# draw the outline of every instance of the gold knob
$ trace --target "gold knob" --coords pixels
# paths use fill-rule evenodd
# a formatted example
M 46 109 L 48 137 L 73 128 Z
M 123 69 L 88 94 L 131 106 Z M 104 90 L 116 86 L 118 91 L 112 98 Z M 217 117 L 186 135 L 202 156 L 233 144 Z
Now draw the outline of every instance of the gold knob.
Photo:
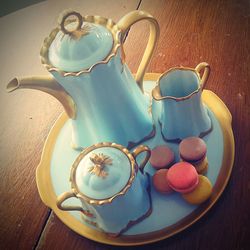
M 60 16 L 58 21 L 60 26 L 61 31 L 66 34 L 72 34 L 74 31 L 79 30 L 80 30 L 83 23 L 83 18 L 81 14 L 75 11 L 70 10 L 66 10 L 68 11 L 63 12 L 61 16 Z M 70 17 L 76 17 L 77 26 L 73 29 L 70 30 L 66 28 L 67 23 L 68 25 L 67 19 Z

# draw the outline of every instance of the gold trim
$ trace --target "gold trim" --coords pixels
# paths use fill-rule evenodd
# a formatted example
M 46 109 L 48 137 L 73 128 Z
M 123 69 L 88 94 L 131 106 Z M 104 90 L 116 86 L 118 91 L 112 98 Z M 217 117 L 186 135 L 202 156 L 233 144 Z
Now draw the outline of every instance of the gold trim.
M 58 21 L 61 31 L 65 34 L 71 35 L 73 39 L 79 39 L 83 36 L 89 33 L 90 29 L 90 28 L 87 24 L 82 27 L 83 21 L 82 15 L 76 11 L 66 10 L 59 16 Z M 68 30 L 66 27 L 68 22 L 67 18 L 71 16 L 75 16 L 76 18 L 77 25 L 74 30 Z M 70 23 L 72 22 L 76 22 L 74 21 L 70 21 Z
M 139 168 L 142 172 L 142 173 L 144 172 L 144 168 L 149 160 L 149 159 L 151 155 L 151 151 L 149 147 L 144 145 L 141 145 L 134 149 L 134 152 L 133 150 L 132 154 Z M 143 153 L 144 151 L 146 154 L 144 158 L 140 164 L 137 163 L 136 159 L 139 154 Z
M 176 101 L 177 102 L 182 101 L 188 99 L 201 90 L 203 90 L 204 87 L 208 78 L 210 70 L 210 68 L 208 64 L 204 62 L 198 64 L 195 69 L 188 67 L 181 66 L 179 67 L 175 67 L 171 68 L 160 75 L 161 76 L 157 79 L 155 88 L 152 90 L 152 94 L 153 98 L 157 101 L 168 99 L 171 99 Z M 164 76 L 173 71 L 176 71 L 174 70 L 192 71 L 197 75 L 199 82 L 199 87 L 194 91 L 188 95 L 187 96 L 179 97 L 167 96 L 163 96 L 162 97 L 159 85 L 160 87 L 160 81 Z M 200 76 L 199 71 L 203 69 L 204 67 L 205 71 L 204 74 L 202 78 Z
M 98 143 L 88 147 L 79 154 L 72 166 L 71 171 L 70 177 L 71 187 L 72 190 L 75 194 L 75 196 L 82 200 L 87 202 L 90 204 L 101 205 L 105 204 L 110 203 L 116 198 L 119 196 L 124 195 L 131 186 L 135 178 L 137 165 L 135 159 L 128 149 L 119 144 L 107 142 L 101 142 L 103 143 Z M 79 189 L 76 182 L 76 171 L 79 164 L 84 157 L 89 153 L 96 149 L 103 148 L 101 147 L 106 147 L 115 148 L 121 151 L 121 153 L 124 153 L 128 159 L 130 164 L 131 168 L 130 176 L 125 186 L 117 193 L 111 197 L 104 199 L 94 199 L 83 194 Z
M 130 29 L 132 25 L 140 21 L 145 20 L 149 22 L 149 26 L 150 30 L 149 35 L 148 42 L 142 58 L 140 63 L 136 74 L 135 79 L 140 89 L 144 92 L 143 87 L 143 81 L 145 73 L 151 59 L 157 43 L 159 37 L 160 31 L 159 25 L 157 21 L 153 16 L 146 12 L 141 10 L 136 10 L 130 12 L 123 17 L 118 21 L 117 25 L 122 31 L 122 40 L 125 35 L 126 35 L 128 30 Z
M 109 156 L 102 154 L 104 153 L 96 154 L 94 152 L 90 158 L 90 159 L 94 165 L 93 165 L 88 168 L 88 172 L 95 175 L 99 177 L 106 178 L 104 177 L 108 176 L 108 172 L 106 172 L 104 168 L 107 166 L 111 166 L 112 164 L 112 158 L 109 157 Z
M 48 37 L 46 37 L 43 43 L 42 47 L 40 51 L 41 62 L 49 72 L 55 71 L 59 73 L 64 77 L 69 76 L 78 76 L 82 74 L 92 72 L 93 68 L 100 64 L 107 64 L 113 56 L 114 57 L 117 53 L 118 49 L 121 45 L 120 38 L 121 31 L 120 31 L 115 23 L 110 19 L 98 16 L 82 16 L 83 22 L 87 22 L 101 25 L 105 27 L 112 33 L 113 39 L 113 46 L 109 54 L 105 59 L 94 64 L 90 67 L 77 72 L 69 72 L 61 70 L 51 64 L 48 57 L 49 48 L 51 44 L 60 30 L 60 28 L 58 27 L 52 30 Z
M 203 76 L 202 76 L 201 80 L 200 85 L 203 91 L 204 87 L 205 88 L 208 78 L 210 74 L 211 69 L 209 64 L 205 62 L 202 62 L 198 64 L 195 68 L 195 69 L 198 73 L 200 76 L 200 71 L 203 70 L 204 70 Z
M 57 199 L 56 203 L 58 208 L 64 211 L 79 211 L 81 212 L 87 216 L 93 218 L 95 218 L 93 214 L 88 210 L 83 209 L 83 207 L 81 206 L 65 206 L 63 205 L 64 201 L 68 199 L 74 197 L 72 198 L 77 198 L 76 194 L 71 190 L 67 192 L 65 192 L 57 197 Z
M 121 47 L 121 61 L 123 65 L 125 62 L 125 55 L 123 47 L 123 39 L 126 34 L 127 30 L 134 24 L 142 20 L 147 20 L 150 24 L 150 32 L 148 42 L 144 53 L 136 74 L 135 79 L 139 87 L 143 91 L 143 79 L 145 75 L 146 70 L 151 59 L 157 43 L 159 36 L 160 29 L 157 20 L 148 13 L 144 11 L 140 11 L 136 10 L 129 13 L 120 19 L 117 24 L 110 19 L 98 16 L 82 16 L 78 13 L 73 11 L 71 12 L 81 16 L 81 22 L 87 22 L 102 25 L 108 29 L 112 33 L 113 39 L 113 46 L 110 52 L 105 59 L 94 64 L 90 67 L 77 72 L 69 72 L 61 70 L 51 64 L 49 60 L 48 55 L 49 48 L 51 44 L 55 38 L 57 34 L 61 29 L 58 27 L 52 30 L 48 37 L 45 38 L 42 47 L 40 51 L 41 62 L 49 72 L 55 71 L 59 73 L 64 77 L 69 76 L 78 76 L 82 74 L 91 72 L 95 66 L 102 64 L 106 64 L 116 55 L 119 48 Z
M 234 139 L 231 125 L 232 119 L 231 115 L 224 103 L 220 100 L 218 96 L 211 91 L 204 90 L 202 96 L 203 101 L 205 102 L 215 115 L 220 124 L 222 130 L 224 142 L 224 152 L 223 159 L 219 175 L 213 188 L 213 192 L 211 197 L 208 201 L 201 205 L 189 215 L 175 224 L 158 231 L 144 234 L 127 236 L 125 235 L 115 238 L 108 237 L 105 233 L 95 230 L 75 219 L 70 213 L 64 212 L 57 208 L 56 203 L 56 196 L 51 182 L 50 167 L 53 150 L 57 137 L 62 127 L 67 120 L 67 117 L 65 113 L 61 115 L 51 130 L 45 144 L 40 163 L 36 172 L 36 180 L 40 196 L 43 202 L 54 211 L 63 223 L 77 233 L 87 238 L 101 243 L 120 246 L 124 246 L 141 245 L 151 243 L 168 238 L 180 232 L 189 227 L 207 213 L 220 197 L 226 186 L 230 177 L 233 166 L 235 150 Z M 154 73 L 150 73 L 145 75 L 145 80 L 150 80 L 154 81 L 158 78 L 160 74 Z

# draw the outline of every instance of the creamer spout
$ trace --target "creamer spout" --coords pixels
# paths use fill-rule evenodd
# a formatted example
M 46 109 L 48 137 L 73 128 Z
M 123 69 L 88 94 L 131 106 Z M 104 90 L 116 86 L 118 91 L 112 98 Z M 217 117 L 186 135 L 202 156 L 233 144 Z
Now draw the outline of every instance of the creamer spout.
M 36 89 L 47 93 L 55 97 L 63 106 L 69 118 L 74 119 L 76 118 L 76 106 L 74 101 L 72 98 L 65 90 L 53 77 L 49 76 L 30 76 L 32 77 L 28 77 L 14 78 L 8 83 L 6 88 L 7 92 L 12 92 L 18 89 L 22 89 L 26 88 L 31 89 Z

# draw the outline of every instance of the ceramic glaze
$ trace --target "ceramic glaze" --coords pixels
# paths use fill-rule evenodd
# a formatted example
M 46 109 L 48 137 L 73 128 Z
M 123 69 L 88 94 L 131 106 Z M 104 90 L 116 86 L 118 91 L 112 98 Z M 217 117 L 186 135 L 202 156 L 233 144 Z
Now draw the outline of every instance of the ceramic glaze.
M 84 148 L 96 143 L 103 141 L 112 141 L 127 146 L 131 143 L 137 143 L 153 132 L 152 118 L 148 111 L 149 102 L 143 94 L 131 74 L 124 61 L 122 61 L 121 48 L 122 43 L 119 31 L 113 27 L 111 30 L 106 20 L 102 26 L 89 22 L 82 25 L 87 27 L 87 31 L 77 40 L 71 33 L 62 35 L 63 31 L 59 31 L 49 47 L 49 59 L 53 67 L 58 67 L 59 71 L 55 70 L 50 71 L 63 88 L 73 98 L 76 108 L 76 118 L 72 120 L 72 144 L 74 148 Z M 78 70 L 79 71 L 86 69 L 86 72 L 78 75 L 67 75 L 67 72 Z M 110 58 L 104 64 L 103 60 L 110 56 Z M 84 131 L 88 131 L 88 136 L 84 137 Z M 128 125 L 128 120 L 133 122 Z M 66 73 L 62 73 L 66 68 Z
M 95 222 L 100 231 L 101 230 L 108 233 L 119 234 L 119 232 L 126 228 L 130 221 L 135 221 L 134 225 L 137 224 L 137 219 L 148 213 L 151 208 L 150 203 L 150 197 L 147 191 L 149 184 L 149 180 L 146 175 L 139 175 L 135 180 L 132 185 L 128 191 L 124 196 L 120 196 L 115 199 L 110 204 L 98 205 L 87 206 L 90 212 L 94 214 L 95 218 L 91 219 L 91 222 Z M 83 219 L 87 224 L 90 219 L 87 215 L 82 215 Z M 84 200 L 81 205 L 86 206 Z
M 162 194 L 151 188 L 153 210 L 151 215 L 141 222 L 132 227 L 121 236 L 116 238 L 108 236 L 94 226 L 83 220 L 80 212 L 76 211 L 63 211 L 56 208 L 56 197 L 69 189 L 69 167 L 74 161 L 77 155 L 77 151 L 73 150 L 70 146 L 71 136 L 71 123 L 65 113 L 61 116 L 53 127 L 46 141 L 41 161 L 37 169 L 37 173 L 36 177 L 39 194 L 44 204 L 52 209 L 59 219 L 69 228 L 80 235 L 92 240 L 107 244 L 128 246 L 146 244 L 167 238 L 187 228 L 205 215 L 210 208 L 217 202 L 227 184 L 233 166 L 234 152 L 234 143 L 231 125 L 232 118 L 225 104 L 212 91 L 204 90 L 203 95 L 203 99 L 208 107 L 209 112 L 213 125 L 213 130 L 204 139 L 207 145 L 207 156 L 212 167 L 211 171 L 207 171 L 207 176 L 210 180 L 213 186 L 213 194 L 210 201 L 204 204 L 201 209 L 194 205 L 189 204 L 176 192 L 169 195 Z M 179 160 L 178 144 L 173 142 L 165 142 L 162 138 L 159 125 L 157 122 L 157 134 L 155 138 L 146 142 L 149 147 L 153 148 L 159 145 L 165 144 L 173 150 L 176 156 L 176 161 Z M 147 81 L 145 85 L 146 91 L 150 92 L 155 85 L 155 81 L 159 74 L 147 75 L 147 77 L 154 77 L 154 81 Z M 155 171 L 150 164 L 146 164 L 145 169 L 152 177 Z M 80 201 L 74 198 L 67 200 L 68 205 L 77 205 Z M 154 113 L 156 120 L 161 113 Z M 156 104 L 160 107 L 160 102 Z
M 113 46 L 113 42 L 112 33 L 107 29 L 100 25 L 88 23 L 84 22 L 82 26 L 86 30 L 86 34 L 78 39 L 74 38 L 73 37 L 60 31 L 57 34 L 49 49 L 49 59 L 51 64 L 60 69 L 64 71 L 72 72 L 77 72 L 84 69 L 87 69 L 97 62 L 102 60 L 107 57 L 111 50 Z M 72 26 L 72 23 L 67 26 Z
M 203 78 L 200 78 L 198 70 L 187 68 L 175 68 L 171 69 L 162 75 L 158 80 L 158 84 L 153 91 L 154 102 L 161 102 L 161 107 L 159 121 L 161 125 L 161 131 L 165 140 L 181 140 L 187 137 L 194 136 L 203 136 L 212 130 L 212 124 L 207 109 L 201 101 L 201 95 L 206 81 L 208 77 L 208 66 L 206 63 L 202 63 L 197 66 L 200 70 L 205 67 L 206 71 Z
M 171 96 L 175 98 L 182 98 L 188 96 L 199 88 L 199 80 L 198 75 L 193 72 L 194 71 L 186 70 L 180 70 L 176 69 L 162 76 L 161 80 L 159 85 L 161 94 L 163 96 Z
M 98 64 L 91 72 L 77 76 L 62 76 L 59 72 L 55 71 L 51 72 L 55 78 L 72 97 L 77 107 L 76 119 L 72 119 L 72 143 L 75 148 L 82 147 L 84 148 L 96 143 L 103 141 L 113 141 L 128 147 L 129 142 L 138 142 L 153 131 L 153 127 L 151 114 L 148 112 L 149 100 L 140 90 L 126 64 L 122 64 L 120 56 L 120 48 L 116 55 L 106 64 Z M 85 131 L 88 131 L 87 137 Z
M 138 147 L 131 153 L 121 145 L 113 143 L 100 143 L 87 148 L 80 153 L 71 168 L 70 180 L 72 189 L 60 195 L 57 199 L 57 205 L 59 209 L 66 210 L 77 210 L 82 212 L 82 219 L 86 222 L 105 232 L 118 235 L 145 218 L 150 215 L 152 207 L 151 206 L 150 181 L 148 175 L 143 173 L 143 169 L 150 157 L 150 152 L 149 148 L 142 145 Z M 68 206 L 63 204 L 67 199 L 72 197 L 77 197 L 81 202 L 81 207 L 77 206 Z M 142 163 L 139 166 L 136 161 L 137 156 L 144 152 L 146 155 Z
M 80 162 L 76 171 L 76 184 L 79 189 L 79 191 L 85 195 L 94 199 L 106 199 L 113 196 L 121 191 L 126 185 L 129 180 L 131 174 L 131 170 L 130 163 L 128 157 L 124 153 L 119 150 L 115 148 L 108 147 L 106 148 L 102 148 L 96 149 L 87 154 Z M 90 169 L 94 167 L 93 155 L 102 155 L 102 154 L 110 159 L 110 163 L 105 165 L 102 171 L 107 175 L 105 177 L 101 177 L 91 172 Z
M 131 148 L 150 138 L 155 135 L 155 127 L 149 107 L 149 98 L 143 93 L 143 78 L 159 37 L 159 26 L 156 20 L 146 12 L 137 10 L 127 14 L 116 23 L 110 19 L 99 16 L 83 16 L 75 11 L 65 11 L 58 17 L 58 25 L 45 39 L 40 52 L 41 62 L 53 76 L 35 76 L 12 79 L 7 86 L 7 91 L 11 92 L 17 89 L 28 88 L 40 90 L 53 96 L 62 104 L 72 124 L 72 139 L 71 146 L 75 149 L 80 150 L 94 144 L 104 141 L 111 141 Z M 124 38 L 132 25 L 142 20 L 147 20 L 150 24 L 150 32 L 147 46 L 136 74 L 135 79 L 125 63 L 125 56 L 123 48 Z

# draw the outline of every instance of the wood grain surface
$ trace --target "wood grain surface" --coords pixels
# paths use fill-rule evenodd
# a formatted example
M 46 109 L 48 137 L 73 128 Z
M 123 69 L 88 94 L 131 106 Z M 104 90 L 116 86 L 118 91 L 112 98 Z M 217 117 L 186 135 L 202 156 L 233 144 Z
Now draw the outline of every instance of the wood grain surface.
M 222 0 L 199 1 L 195 0 L 180 0 L 104 1 L 64 1 L 46 1 L 18 11 L 0 18 L 0 29 L 1 33 L 0 48 L 1 65 L 0 70 L 0 108 L 1 112 L 0 137 L 0 249 L 87 249 L 119 249 L 119 248 L 96 243 L 76 234 L 64 225 L 41 201 L 35 184 L 35 171 L 39 162 L 44 142 L 52 125 L 62 111 L 60 104 L 50 96 L 38 91 L 27 90 L 6 94 L 5 87 L 9 80 L 15 76 L 38 74 L 48 74 L 40 63 L 39 52 L 42 41 L 56 24 L 56 18 L 63 9 L 71 7 L 85 14 L 97 14 L 111 18 L 115 21 L 131 10 L 138 9 L 145 10 L 152 14 L 159 22 L 161 31 L 159 42 L 148 72 L 163 72 L 171 67 L 179 65 L 194 67 L 200 62 L 205 61 L 211 65 L 211 74 L 206 88 L 216 93 L 227 105 L 233 115 L 233 128 L 236 144 L 236 153 L 233 171 L 228 185 L 222 196 L 212 209 L 202 219 L 186 230 L 171 238 L 152 244 L 139 247 L 129 247 L 132 249 L 249 249 L 248 240 L 250 233 L 249 223 L 250 219 L 250 119 L 250 79 L 249 74 L 250 38 L 249 33 L 250 1 Z M 137 68 L 146 44 L 148 33 L 148 24 L 142 22 L 133 26 L 128 35 L 125 45 L 126 60 L 133 73 Z

